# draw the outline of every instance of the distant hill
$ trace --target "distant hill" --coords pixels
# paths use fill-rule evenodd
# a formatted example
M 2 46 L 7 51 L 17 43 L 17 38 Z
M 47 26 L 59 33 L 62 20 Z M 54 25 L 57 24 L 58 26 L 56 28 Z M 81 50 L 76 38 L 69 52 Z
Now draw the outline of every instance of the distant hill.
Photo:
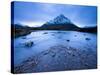
M 21 36 L 27 35 L 27 34 L 31 33 L 30 27 L 26 26 L 24 26 L 17 24 L 11 24 L 11 35 L 12 33 L 11 38 L 16 37 L 14 38 Z
M 95 27 L 91 27 L 81 28 L 80 27 L 78 31 L 84 32 L 97 33 L 97 26 L 93 26 Z

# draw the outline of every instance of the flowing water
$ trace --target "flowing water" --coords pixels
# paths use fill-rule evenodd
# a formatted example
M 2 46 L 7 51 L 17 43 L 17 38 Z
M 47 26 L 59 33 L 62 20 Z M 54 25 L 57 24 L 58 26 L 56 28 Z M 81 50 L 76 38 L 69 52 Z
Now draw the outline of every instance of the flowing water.
M 42 31 L 38 31 L 32 32 L 29 34 L 25 36 L 20 36 L 22 37 L 16 38 L 14 40 L 14 65 L 18 65 L 23 61 L 27 59 L 27 58 L 37 54 L 43 51 L 47 50 L 51 47 L 58 45 L 68 46 L 81 50 L 86 50 L 90 52 L 91 53 L 92 51 L 95 55 L 96 54 L 97 44 L 97 34 L 87 33 L 83 32 L 71 31 L 65 31 L 49 30 L 40 30 Z M 26 48 L 25 43 L 30 42 L 30 41 L 34 43 L 31 47 L 27 47 Z

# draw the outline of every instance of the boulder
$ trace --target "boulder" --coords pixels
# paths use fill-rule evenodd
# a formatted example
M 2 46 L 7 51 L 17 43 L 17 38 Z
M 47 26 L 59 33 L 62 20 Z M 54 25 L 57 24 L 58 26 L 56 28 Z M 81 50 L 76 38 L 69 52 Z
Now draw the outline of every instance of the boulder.
M 27 47 L 32 47 L 34 44 L 34 42 L 30 41 L 28 42 L 26 42 L 25 45 Z
M 66 40 L 68 42 L 71 40 Z
M 22 39 L 26 39 L 26 36 L 25 36 L 23 37 L 22 38 Z
M 48 32 L 44 32 L 44 34 L 48 34 Z
M 86 40 L 90 40 L 90 38 L 86 38 Z

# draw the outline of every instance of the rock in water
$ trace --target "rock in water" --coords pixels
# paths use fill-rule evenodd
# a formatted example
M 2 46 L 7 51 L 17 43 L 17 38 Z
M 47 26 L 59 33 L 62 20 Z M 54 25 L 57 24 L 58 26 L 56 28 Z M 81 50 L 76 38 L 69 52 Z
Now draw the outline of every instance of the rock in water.
M 26 42 L 25 45 L 27 47 L 32 47 L 34 43 L 35 42 L 30 41 L 28 42 Z
M 74 36 L 77 37 L 77 35 Z
M 86 40 L 90 40 L 90 38 L 86 38 Z
M 44 32 L 44 34 L 48 34 L 48 32 Z
M 22 39 L 26 39 L 25 35 L 23 38 L 22 36 Z
M 71 40 L 66 40 L 68 42 Z

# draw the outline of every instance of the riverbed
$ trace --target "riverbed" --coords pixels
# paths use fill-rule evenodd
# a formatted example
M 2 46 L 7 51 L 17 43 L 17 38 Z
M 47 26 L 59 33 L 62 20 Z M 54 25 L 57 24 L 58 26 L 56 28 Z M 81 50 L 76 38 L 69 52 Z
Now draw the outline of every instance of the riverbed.
M 48 30 L 43 30 L 41 31 L 36 31 L 32 32 L 29 34 L 28 35 L 19 37 L 14 39 L 14 61 L 15 73 L 39 72 L 56 71 L 68 70 L 83 69 L 93 69 L 97 67 L 97 34 L 88 33 L 84 32 L 70 31 L 66 31 Z M 26 42 L 30 42 L 30 41 L 34 43 L 31 47 L 26 47 L 25 44 Z M 19 68 L 20 66 L 20 70 Z

